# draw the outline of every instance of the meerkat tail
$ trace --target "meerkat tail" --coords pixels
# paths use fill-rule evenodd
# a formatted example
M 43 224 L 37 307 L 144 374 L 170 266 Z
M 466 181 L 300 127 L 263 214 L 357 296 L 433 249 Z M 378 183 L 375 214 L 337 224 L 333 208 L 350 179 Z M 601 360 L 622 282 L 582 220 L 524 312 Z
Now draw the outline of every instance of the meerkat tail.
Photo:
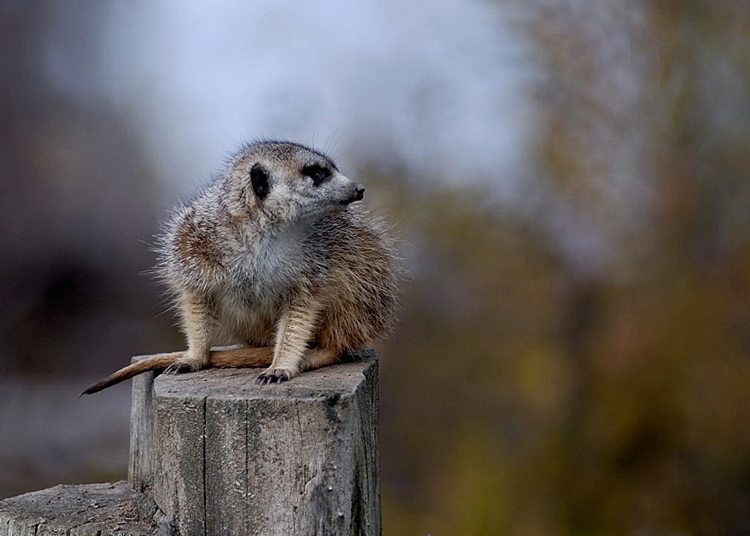
M 125 367 L 117 371 L 111 375 L 83 391 L 82 395 L 95 393 L 119 383 L 147 371 L 163 369 L 169 366 L 185 353 L 183 352 L 174 352 L 154 355 Z
M 273 358 L 273 347 L 258 347 L 256 348 L 239 348 L 223 350 L 211 350 L 210 355 L 210 366 L 224 368 L 257 367 L 269 366 Z M 85 390 L 82 394 L 92 394 L 103 390 L 144 372 L 165 369 L 184 355 L 184 352 L 174 352 L 154 355 L 123 368 Z
M 273 359 L 274 349 L 271 345 L 266 347 L 244 347 L 221 350 L 212 350 L 210 353 L 210 367 L 229 368 L 258 367 L 269 366 Z

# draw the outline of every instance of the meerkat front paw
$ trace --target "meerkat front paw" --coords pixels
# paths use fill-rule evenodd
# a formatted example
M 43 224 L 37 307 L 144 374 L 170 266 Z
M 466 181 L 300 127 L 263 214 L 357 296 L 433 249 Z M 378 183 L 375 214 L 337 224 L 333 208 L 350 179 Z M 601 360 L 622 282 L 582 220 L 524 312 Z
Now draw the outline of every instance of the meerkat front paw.
M 187 372 L 191 371 L 191 367 L 188 364 L 182 363 L 180 361 L 176 361 L 168 366 L 161 374 L 168 375 L 174 375 L 178 373 Z
M 261 373 L 256 380 L 256 383 L 260 385 L 265 385 L 273 383 L 280 383 L 288 380 L 297 375 L 297 371 L 287 368 L 276 368 L 272 366 Z

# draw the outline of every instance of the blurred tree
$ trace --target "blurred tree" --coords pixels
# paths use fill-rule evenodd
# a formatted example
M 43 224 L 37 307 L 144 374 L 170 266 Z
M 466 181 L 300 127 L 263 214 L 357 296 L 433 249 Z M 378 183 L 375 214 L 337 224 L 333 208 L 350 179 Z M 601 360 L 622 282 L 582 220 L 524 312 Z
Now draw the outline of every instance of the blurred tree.
M 435 191 L 400 189 L 388 205 L 400 204 L 417 264 L 406 317 L 392 352 L 404 358 L 384 363 L 384 450 L 386 531 L 395 534 L 579 534 L 666 533 L 746 534 L 750 528 L 750 186 L 750 33 L 750 6 L 738 3 L 653 1 L 634 4 L 535 2 L 528 23 L 540 46 L 543 83 L 538 92 L 542 121 L 538 126 L 541 195 L 520 210 L 491 203 L 486 194 L 459 187 Z

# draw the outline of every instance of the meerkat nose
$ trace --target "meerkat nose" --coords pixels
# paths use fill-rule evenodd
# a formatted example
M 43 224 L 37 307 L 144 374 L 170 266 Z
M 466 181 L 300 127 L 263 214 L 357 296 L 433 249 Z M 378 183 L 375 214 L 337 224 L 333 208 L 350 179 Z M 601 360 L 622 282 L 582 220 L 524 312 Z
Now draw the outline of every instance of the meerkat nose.
M 365 190 L 364 186 L 360 184 L 356 184 L 354 189 L 355 191 L 355 197 L 354 195 L 355 200 L 362 200 L 364 195 Z

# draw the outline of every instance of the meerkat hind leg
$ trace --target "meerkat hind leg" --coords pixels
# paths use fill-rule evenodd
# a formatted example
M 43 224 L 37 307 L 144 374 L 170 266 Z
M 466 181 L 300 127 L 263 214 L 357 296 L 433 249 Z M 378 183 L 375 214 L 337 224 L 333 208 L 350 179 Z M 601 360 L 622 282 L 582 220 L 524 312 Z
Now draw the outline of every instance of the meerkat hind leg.
M 190 292 L 185 292 L 182 297 L 183 327 L 187 338 L 188 350 L 172 364 L 164 370 L 163 374 L 174 374 L 179 372 L 194 371 L 208 367 L 210 362 L 211 335 L 213 331 L 213 320 L 209 312 L 206 297 Z

